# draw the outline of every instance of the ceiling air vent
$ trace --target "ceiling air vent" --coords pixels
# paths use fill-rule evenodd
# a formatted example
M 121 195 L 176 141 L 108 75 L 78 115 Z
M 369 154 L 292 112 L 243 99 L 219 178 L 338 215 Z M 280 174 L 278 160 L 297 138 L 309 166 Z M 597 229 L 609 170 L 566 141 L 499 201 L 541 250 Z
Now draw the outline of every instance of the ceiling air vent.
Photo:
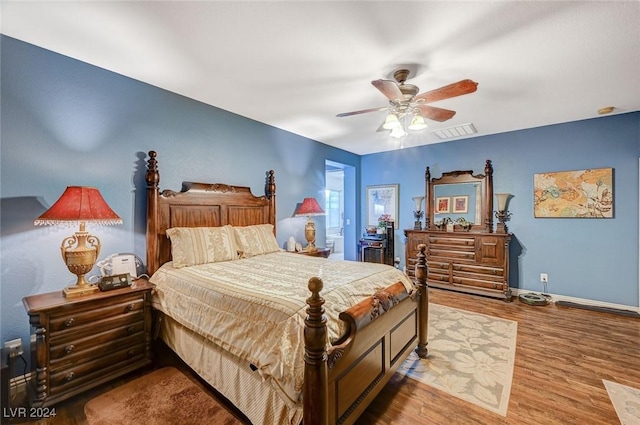
M 473 124 L 469 123 L 452 127 L 436 130 L 432 132 L 440 139 L 443 140 L 476 134 L 477 131 Z

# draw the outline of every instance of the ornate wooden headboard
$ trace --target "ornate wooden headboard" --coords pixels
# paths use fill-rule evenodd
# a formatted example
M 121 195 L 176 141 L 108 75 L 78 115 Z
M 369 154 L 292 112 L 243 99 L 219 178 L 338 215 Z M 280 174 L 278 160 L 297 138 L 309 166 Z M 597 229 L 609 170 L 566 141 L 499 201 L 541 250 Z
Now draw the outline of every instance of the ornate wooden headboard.
M 184 182 L 181 192 L 169 190 L 158 191 L 160 179 L 155 151 L 149 151 L 146 176 L 147 188 L 147 227 L 146 231 L 147 247 L 147 272 L 150 276 L 164 263 L 171 260 L 170 241 L 166 234 L 166 230 L 173 227 L 214 227 L 226 225 L 243 226 L 268 223 L 273 224 L 275 233 L 276 201 L 276 189 L 273 169 L 266 173 L 265 196 L 254 196 L 249 188 L 218 183 L 211 184 L 207 183 Z

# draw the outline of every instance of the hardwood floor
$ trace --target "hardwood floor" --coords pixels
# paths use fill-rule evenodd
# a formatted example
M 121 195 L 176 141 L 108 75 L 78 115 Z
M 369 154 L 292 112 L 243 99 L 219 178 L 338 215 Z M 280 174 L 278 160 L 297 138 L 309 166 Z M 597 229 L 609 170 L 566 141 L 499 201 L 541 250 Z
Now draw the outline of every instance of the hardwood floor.
M 602 381 L 604 379 L 640 389 L 640 318 L 559 306 L 529 306 L 517 301 L 509 303 L 499 300 L 435 289 L 430 289 L 430 302 L 518 321 L 518 331 L 515 364 L 509 407 L 506 417 L 490 412 L 411 379 L 396 374 L 358 421 L 357 425 L 471 424 L 566 425 L 571 424 L 609 425 L 620 423 Z M 122 383 L 120 380 L 56 406 L 58 416 L 52 420 L 42 420 L 31 424 L 86 424 L 83 411 L 84 403 L 96 395 Z M 164 355 L 162 365 L 176 362 Z
M 557 306 L 553 304 L 545 306 L 531 306 L 515 301 L 511 303 L 441 290 L 430 289 L 430 302 L 517 321 L 518 325 L 515 365 L 509 406 L 506 418 L 475 406 L 397 374 L 359 420 L 358 425 L 372 424 L 387 425 L 432 424 L 563 424 L 611 425 L 620 423 L 602 381 L 604 379 L 640 389 L 640 319 L 625 316 Z

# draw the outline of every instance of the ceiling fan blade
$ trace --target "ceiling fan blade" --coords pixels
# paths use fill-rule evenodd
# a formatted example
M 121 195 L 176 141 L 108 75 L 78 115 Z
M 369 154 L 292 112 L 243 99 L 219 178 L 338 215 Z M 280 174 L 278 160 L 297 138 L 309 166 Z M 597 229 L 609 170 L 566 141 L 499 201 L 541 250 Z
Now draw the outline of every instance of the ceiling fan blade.
M 420 109 L 421 115 L 425 118 L 436 121 L 441 122 L 451 119 L 456 113 L 456 111 L 449 110 L 435 107 L 424 104 L 420 105 L 415 106 Z
M 373 85 L 380 91 L 389 99 L 395 102 L 399 102 L 405 100 L 405 98 L 397 83 L 391 80 L 384 80 L 381 79 L 372 81 L 372 85 Z
M 381 107 L 362 110 L 349 112 L 341 113 L 336 115 L 336 117 L 343 117 L 361 114 L 365 113 L 381 111 L 385 110 L 389 110 L 387 106 L 383 107 Z
M 414 99 L 414 101 L 424 101 L 425 103 L 429 103 L 454 97 L 471 93 L 476 91 L 478 83 L 468 79 L 466 79 L 434 90 L 417 95 Z

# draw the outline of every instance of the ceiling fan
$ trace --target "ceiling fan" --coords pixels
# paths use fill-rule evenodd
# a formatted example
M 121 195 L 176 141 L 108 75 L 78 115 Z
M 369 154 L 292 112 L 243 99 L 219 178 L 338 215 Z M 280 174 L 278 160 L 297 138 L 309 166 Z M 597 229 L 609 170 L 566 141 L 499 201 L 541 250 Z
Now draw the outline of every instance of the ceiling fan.
M 393 75 L 395 81 L 381 79 L 372 81 L 372 85 L 385 95 L 389 100 L 389 105 L 387 106 L 337 114 L 338 118 L 372 112 L 388 110 L 389 113 L 378 131 L 390 130 L 392 136 L 400 137 L 406 134 L 404 127 L 400 121 L 405 120 L 412 116 L 411 123 L 407 127 L 412 130 L 418 130 L 426 128 L 425 118 L 436 121 L 441 122 L 451 119 L 455 115 L 456 111 L 430 106 L 430 103 L 458 96 L 471 93 L 476 91 L 478 83 L 468 79 L 462 80 L 443 87 L 420 94 L 417 86 L 405 83 L 410 71 L 406 69 L 397 69 Z

